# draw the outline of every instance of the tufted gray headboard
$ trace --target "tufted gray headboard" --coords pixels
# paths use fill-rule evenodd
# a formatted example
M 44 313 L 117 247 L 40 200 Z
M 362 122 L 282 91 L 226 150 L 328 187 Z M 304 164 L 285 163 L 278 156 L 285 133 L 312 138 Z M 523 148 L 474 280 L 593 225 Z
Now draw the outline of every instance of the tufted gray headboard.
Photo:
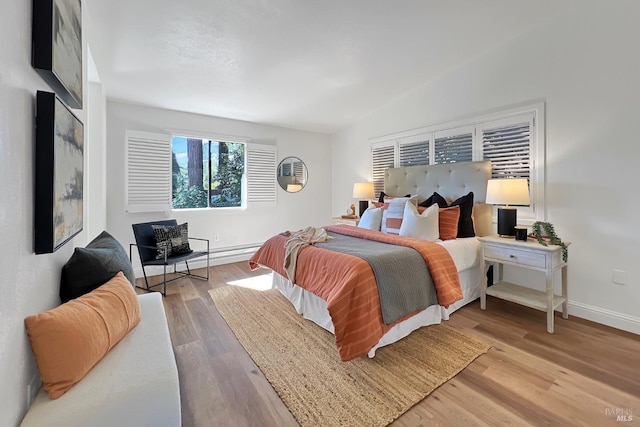
M 384 191 L 391 196 L 402 196 L 406 194 L 419 195 L 419 202 L 437 192 L 450 202 L 473 191 L 474 195 L 474 222 L 476 234 L 480 236 L 492 234 L 492 206 L 485 204 L 487 182 L 491 176 L 491 161 L 478 161 L 473 162 L 412 166 L 386 169 Z

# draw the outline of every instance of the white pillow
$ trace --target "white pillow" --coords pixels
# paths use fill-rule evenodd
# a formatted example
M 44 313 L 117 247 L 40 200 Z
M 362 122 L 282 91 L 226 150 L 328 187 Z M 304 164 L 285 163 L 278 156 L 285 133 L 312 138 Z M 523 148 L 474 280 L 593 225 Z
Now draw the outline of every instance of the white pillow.
M 412 204 L 417 205 L 418 195 L 415 196 L 384 199 L 385 205 L 383 208 L 383 213 L 381 231 L 392 234 L 399 234 L 400 229 L 404 213 L 405 203 L 409 200 Z
M 438 220 L 439 206 L 435 204 L 431 206 L 421 213 L 418 213 L 417 207 L 412 202 L 407 202 L 405 206 L 403 218 L 399 234 L 401 236 L 412 237 L 432 241 L 439 239 L 439 225 Z
M 382 219 L 383 212 L 383 208 L 370 207 L 364 212 L 358 224 L 358 227 L 371 230 L 380 231 Z

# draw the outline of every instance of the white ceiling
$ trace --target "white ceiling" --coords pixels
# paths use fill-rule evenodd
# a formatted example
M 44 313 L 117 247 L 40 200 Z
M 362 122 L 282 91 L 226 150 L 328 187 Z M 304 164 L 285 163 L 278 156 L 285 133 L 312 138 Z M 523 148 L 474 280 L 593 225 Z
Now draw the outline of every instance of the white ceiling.
M 91 19 L 90 47 L 107 97 L 138 104 L 301 129 L 332 133 L 354 122 L 415 88 L 432 80 L 474 57 L 549 19 L 568 6 L 568 0 L 400 0 L 83 0 Z

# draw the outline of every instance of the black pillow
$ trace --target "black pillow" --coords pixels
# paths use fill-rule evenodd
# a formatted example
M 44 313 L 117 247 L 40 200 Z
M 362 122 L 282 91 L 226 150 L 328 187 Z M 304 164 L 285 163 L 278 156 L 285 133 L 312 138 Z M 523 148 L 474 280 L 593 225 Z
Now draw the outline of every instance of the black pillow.
M 458 224 L 458 231 L 457 238 L 471 237 L 475 236 L 474 226 L 472 217 L 474 196 L 473 192 L 469 192 L 468 194 L 457 199 L 449 205 L 443 197 L 436 192 L 435 192 L 429 198 L 419 204 L 419 206 L 428 207 L 436 203 L 437 203 L 440 208 L 444 208 L 458 206 L 460 207 L 460 214 Z
M 125 250 L 120 243 L 107 232 L 104 231 L 84 248 L 75 248 L 73 255 L 62 268 L 60 288 L 60 298 L 63 303 L 78 297 L 95 289 L 113 278 L 118 272 L 122 271 L 132 285 L 136 282 L 132 265 Z
M 388 196 L 390 196 L 389 195 L 382 191 L 380 194 L 378 201 L 380 203 L 384 203 L 384 198 Z M 408 194 L 403 197 L 412 197 L 410 196 L 412 195 Z
M 472 217 L 474 200 L 474 196 L 473 192 L 469 192 L 468 194 L 459 198 L 450 204 L 451 207 L 456 206 L 460 206 L 460 213 L 458 225 L 458 238 L 471 237 L 475 236 L 474 226 Z
M 437 203 L 440 208 L 445 208 L 449 207 L 445 199 L 440 195 L 436 192 L 434 192 L 431 196 L 424 201 L 419 204 L 418 206 L 425 207 L 427 208 L 436 203 Z
M 174 226 L 156 225 L 152 225 L 152 227 L 156 241 L 157 252 L 156 259 L 164 259 L 165 253 L 167 258 L 178 255 L 187 254 L 193 252 L 189 245 L 188 236 L 188 223 L 184 223 L 179 225 Z

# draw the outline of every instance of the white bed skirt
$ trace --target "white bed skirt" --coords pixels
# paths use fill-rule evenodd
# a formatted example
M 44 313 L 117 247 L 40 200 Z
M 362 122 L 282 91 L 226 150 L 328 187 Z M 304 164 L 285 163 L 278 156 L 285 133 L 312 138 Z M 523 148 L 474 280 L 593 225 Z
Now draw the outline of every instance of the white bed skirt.
M 369 358 L 373 358 L 377 349 L 397 341 L 405 337 L 415 330 L 421 327 L 439 323 L 443 320 L 448 320 L 451 313 L 480 297 L 480 266 L 476 265 L 459 272 L 460 282 L 463 293 L 463 299 L 446 308 L 438 305 L 431 306 L 411 317 L 393 326 L 368 353 Z M 273 287 L 279 290 L 293 305 L 298 313 L 334 334 L 334 327 L 328 311 L 326 301 L 294 284 L 274 271 L 273 276 Z

